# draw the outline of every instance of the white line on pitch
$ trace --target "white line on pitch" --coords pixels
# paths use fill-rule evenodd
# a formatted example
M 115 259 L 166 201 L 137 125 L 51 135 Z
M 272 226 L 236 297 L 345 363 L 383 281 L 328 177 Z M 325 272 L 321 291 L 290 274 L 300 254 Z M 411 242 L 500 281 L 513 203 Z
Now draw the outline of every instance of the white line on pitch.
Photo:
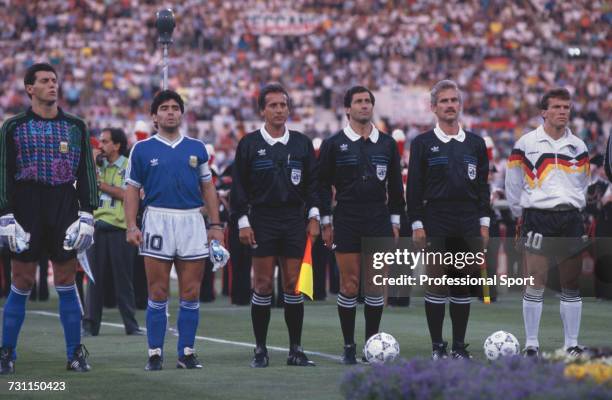
M 196 336 L 196 339 L 216 343 L 232 345 L 241 347 L 254 348 L 255 344 L 244 342 L 234 341 L 217 338 L 202 336 Z M 340 361 L 342 357 L 326 353 L 314 351 L 309 351 L 305 350 L 304 354 L 311 355 L 336 361 Z M 27 313 L 45 316 L 59 318 L 59 314 L 45 311 L 32 310 Z M 122 324 L 106 322 L 101 322 L 101 325 L 111 327 L 124 329 L 124 325 Z M 273 346 L 267 346 L 267 349 L 284 352 L 289 352 L 288 348 Z M 170 327 L 170 331 L 176 336 L 178 335 L 176 329 Z M 140 329 L 146 331 L 145 327 Z

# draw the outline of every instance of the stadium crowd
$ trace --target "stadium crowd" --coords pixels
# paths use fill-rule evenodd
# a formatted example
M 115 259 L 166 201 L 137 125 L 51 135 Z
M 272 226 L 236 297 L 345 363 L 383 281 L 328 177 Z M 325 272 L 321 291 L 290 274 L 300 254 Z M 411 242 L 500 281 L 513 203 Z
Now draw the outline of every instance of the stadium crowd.
M 292 120 L 305 122 L 307 134 L 327 137 L 331 131 L 314 132 L 314 120 L 323 109 L 329 111 L 340 121 L 344 118 L 341 102 L 342 93 L 353 84 L 363 84 L 373 89 L 419 86 L 429 89 L 434 82 L 449 77 L 456 79 L 465 93 L 464 124 L 489 131 L 507 154 L 514 138 L 536 123 L 537 100 L 545 88 L 556 85 L 568 87 L 574 96 L 573 128 L 594 149 L 610 131 L 612 44 L 612 12 L 604 1 L 563 2 L 552 0 L 509 2 L 492 0 L 435 2 L 420 0 L 339 1 L 335 0 L 261 1 L 188 1 L 175 5 L 177 25 L 170 50 L 170 85 L 188 98 L 187 126 L 190 134 L 204 136 L 232 158 L 232 150 L 245 129 L 241 122 L 259 120 L 255 103 L 259 88 L 268 81 L 279 81 L 289 89 L 295 104 Z M 0 115 L 14 114 L 27 104 L 20 77 L 29 65 L 44 58 L 56 66 L 63 79 L 63 99 L 76 114 L 84 116 L 96 133 L 110 122 L 148 120 L 147 107 L 160 84 L 161 53 L 155 27 L 156 2 L 131 0 L 112 2 L 76 1 L 17 2 L 4 0 L 0 20 L 4 28 L 0 36 L 0 49 L 5 56 L 0 64 Z M 270 35 L 255 17 L 264 16 L 292 15 L 284 29 L 308 26 L 285 35 Z M 223 129 L 201 131 L 195 121 L 220 121 Z M 425 127 L 401 125 L 410 138 Z M 386 126 L 388 132 L 399 126 Z M 306 20 L 309 24 L 290 24 Z

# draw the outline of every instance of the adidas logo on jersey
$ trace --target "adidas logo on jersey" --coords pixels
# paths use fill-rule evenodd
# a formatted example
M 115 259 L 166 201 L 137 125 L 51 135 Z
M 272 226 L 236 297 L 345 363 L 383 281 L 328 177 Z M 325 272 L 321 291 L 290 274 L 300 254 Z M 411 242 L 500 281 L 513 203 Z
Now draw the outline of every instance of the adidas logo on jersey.
M 434 146 L 430 148 L 431 152 L 439 152 L 439 146 Z
M 265 156 L 266 154 L 266 150 L 264 149 L 259 149 L 257 152 L 259 156 Z
M 150 166 L 157 166 L 159 163 L 158 159 L 156 158 L 150 160 Z
M 348 145 L 346 144 L 341 144 L 340 146 L 340 150 L 341 152 L 345 152 L 348 151 Z

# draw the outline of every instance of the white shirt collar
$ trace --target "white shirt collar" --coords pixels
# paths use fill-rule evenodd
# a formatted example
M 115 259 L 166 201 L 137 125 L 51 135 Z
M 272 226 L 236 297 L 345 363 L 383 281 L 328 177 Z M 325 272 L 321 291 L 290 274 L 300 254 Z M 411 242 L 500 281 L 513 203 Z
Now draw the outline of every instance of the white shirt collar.
M 174 148 L 180 144 L 184 138 L 184 137 L 181 133 L 179 136 L 176 140 L 171 142 L 166 138 L 162 136 L 159 133 L 151 137 L 155 139 L 156 139 L 165 144 L 173 148 Z
M 460 142 L 464 141 L 466 137 L 465 131 L 462 128 L 460 124 L 459 127 L 459 131 L 457 135 L 448 135 L 440 128 L 439 123 L 436 123 L 436 125 L 434 129 L 434 132 L 438 139 L 444 143 L 448 143 L 452 139 L 454 139 Z
M 344 134 L 352 141 L 355 142 L 362 138 L 362 136 L 356 133 L 348 123 L 347 125 L 343 130 Z M 372 130 L 369 136 L 369 140 L 373 143 L 377 142 L 380 134 L 377 128 L 372 123 Z
M 565 141 L 571 137 L 573 135 L 571 131 L 568 127 L 566 127 L 564 135 L 562 136 L 557 140 L 553 139 L 550 135 L 548 135 L 544 129 L 543 125 L 539 125 L 537 129 L 538 141 L 548 141 L 552 143 L 560 143 Z
M 285 125 L 285 130 L 282 136 L 278 138 L 275 138 L 270 135 L 265 128 L 265 124 L 264 123 L 260 129 L 260 132 L 264 140 L 271 146 L 278 142 L 283 143 L 281 144 L 286 145 L 288 143 L 290 135 L 288 129 Z

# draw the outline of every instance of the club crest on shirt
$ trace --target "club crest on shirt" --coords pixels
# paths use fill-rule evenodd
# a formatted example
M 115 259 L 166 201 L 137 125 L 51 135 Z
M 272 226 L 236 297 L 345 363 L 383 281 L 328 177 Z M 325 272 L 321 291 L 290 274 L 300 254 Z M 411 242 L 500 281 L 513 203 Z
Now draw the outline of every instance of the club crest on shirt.
M 476 177 L 476 165 L 472 163 L 468 163 L 468 178 L 469 176 L 470 180 L 474 180 Z
M 64 154 L 68 153 L 69 150 L 68 143 L 67 141 L 61 141 L 59 147 L 60 153 Z
M 292 169 L 291 172 L 291 181 L 294 185 L 298 185 L 300 183 L 301 179 L 301 170 L 299 169 Z
M 387 170 L 387 166 L 385 165 L 376 164 L 376 174 L 378 179 L 381 180 L 381 181 L 385 179 Z
M 189 164 L 192 168 L 196 168 L 197 167 L 197 163 L 198 161 L 196 156 L 194 155 L 190 155 L 189 160 Z

